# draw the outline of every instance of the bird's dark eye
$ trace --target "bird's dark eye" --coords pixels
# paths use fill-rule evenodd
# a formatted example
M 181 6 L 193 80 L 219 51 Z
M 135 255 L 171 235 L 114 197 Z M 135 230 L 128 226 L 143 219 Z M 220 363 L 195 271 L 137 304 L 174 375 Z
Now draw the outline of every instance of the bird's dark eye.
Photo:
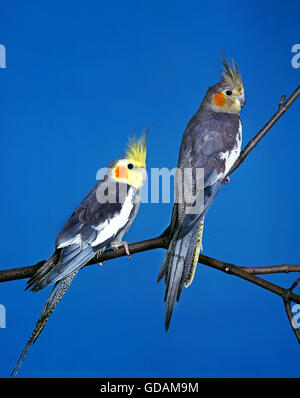
M 131 163 L 130 163 L 127 165 L 128 169 L 133 169 L 134 167 L 135 166 Z
M 226 92 L 226 95 L 231 96 L 232 95 L 232 91 L 230 90 L 226 90 L 225 94 Z

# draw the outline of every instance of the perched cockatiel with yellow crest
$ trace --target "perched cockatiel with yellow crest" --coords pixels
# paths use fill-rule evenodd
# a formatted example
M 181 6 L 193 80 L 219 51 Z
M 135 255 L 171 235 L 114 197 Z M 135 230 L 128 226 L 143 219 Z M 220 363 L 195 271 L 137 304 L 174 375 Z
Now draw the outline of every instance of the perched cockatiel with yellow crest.
M 139 139 L 134 138 L 129 141 L 125 156 L 110 163 L 103 179 L 96 185 L 71 216 L 56 239 L 55 246 L 55 251 L 48 261 L 29 279 L 27 287 L 36 292 L 54 283 L 54 287 L 43 309 L 40 317 L 31 336 L 28 341 L 11 375 L 16 375 L 26 354 L 32 343 L 34 343 L 43 329 L 49 317 L 66 291 L 79 270 L 91 260 L 96 253 L 101 253 L 108 247 L 119 248 L 122 244 L 125 248 L 126 252 L 130 257 L 127 243 L 122 241 L 124 235 L 129 229 L 137 214 L 140 205 L 141 189 L 147 177 L 146 168 L 146 140 L 147 130 L 145 130 Z
M 171 238 L 168 251 L 158 277 L 158 281 L 165 277 L 166 288 L 165 297 L 166 308 L 165 323 L 166 330 L 168 329 L 174 305 L 175 299 L 179 300 L 183 287 L 191 285 L 194 275 L 200 250 L 202 246 L 202 238 L 204 217 L 213 202 L 223 183 L 228 181 L 228 173 L 239 156 L 241 148 L 242 132 L 240 117 L 240 111 L 245 103 L 245 95 L 240 72 L 234 60 L 232 67 L 224 57 L 223 64 L 222 80 L 208 89 L 199 109 L 188 124 L 182 138 L 177 169 L 176 184 L 176 199 L 173 208 L 170 232 Z M 204 172 L 201 182 L 197 180 L 197 172 L 202 168 Z M 184 195 L 184 191 L 192 194 L 193 200 L 190 199 L 191 195 Z M 191 169 L 190 174 L 184 172 Z

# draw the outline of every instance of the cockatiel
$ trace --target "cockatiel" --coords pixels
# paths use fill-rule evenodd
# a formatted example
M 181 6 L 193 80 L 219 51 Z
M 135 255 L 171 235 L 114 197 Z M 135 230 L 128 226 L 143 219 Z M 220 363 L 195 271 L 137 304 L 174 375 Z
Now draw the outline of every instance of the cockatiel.
M 241 148 L 242 128 L 240 117 L 240 111 L 245 103 L 245 95 L 240 72 L 234 60 L 232 67 L 224 57 L 223 62 L 222 80 L 208 89 L 199 109 L 188 124 L 182 138 L 177 169 L 182 174 L 179 178 L 177 173 L 175 185 L 177 198 L 173 207 L 170 234 L 171 238 L 168 251 L 158 277 L 158 282 L 165 276 L 166 290 L 164 299 L 166 304 L 165 327 L 168 331 L 175 300 L 179 300 L 183 287 L 191 284 L 193 279 L 200 251 L 202 247 L 202 238 L 204 218 L 224 182 L 228 182 L 227 174 L 239 156 Z M 177 193 L 186 191 L 194 194 L 194 201 L 192 202 Z M 197 181 L 197 173 L 198 169 L 204 169 L 204 175 L 201 181 Z M 187 169 L 191 169 L 190 178 L 184 176 Z
M 27 288 L 31 288 L 32 291 L 38 291 L 54 283 L 54 287 L 43 309 L 35 328 L 24 349 L 11 375 L 16 376 L 27 352 L 30 347 L 36 340 L 43 329 L 49 317 L 69 286 L 79 270 L 93 258 L 96 253 L 101 253 L 109 246 L 116 248 L 122 245 L 125 247 L 126 253 L 130 256 L 127 243 L 122 241 L 124 235 L 129 229 L 139 210 L 141 189 L 147 177 L 146 168 L 146 129 L 139 139 L 135 138 L 130 140 L 124 157 L 110 163 L 103 179 L 96 185 L 71 216 L 56 239 L 55 246 L 55 251 L 48 261 L 29 279 Z

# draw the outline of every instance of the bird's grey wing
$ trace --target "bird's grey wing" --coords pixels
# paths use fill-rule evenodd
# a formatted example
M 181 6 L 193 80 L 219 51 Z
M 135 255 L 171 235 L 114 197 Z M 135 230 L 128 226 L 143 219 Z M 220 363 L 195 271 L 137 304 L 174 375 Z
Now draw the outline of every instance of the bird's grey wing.
M 124 183 L 112 182 L 107 185 L 102 186 L 103 182 L 100 182 L 89 194 L 67 222 L 56 241 L 56 248 L 63 248 L 75 244 L 87 244 L 92 248 L 94 252 L 106 247 L 127 224 L 135 210 L 135 205 L 134 201 L 135 191 L 132 187 Z
M 61 231 L 56 240 L 55 245 L 56 248 L 61 248 L 79 242 L 82 240 L 89 244 L 95 240 L 97 236 L 97 232 L 95 228 L 97 228 L 107 220 L 111 219 L 121 211 L 123 203 L 117 200 L 110 200 L 109 196 L 106 202 L 103 196 L 104 192 L 100 190 L 107 183 L 102 179 L 91 191 L 74 212 L 68 220 Z M 116 183 L 114 189 L 116 199 L 118 190 L 120 184 Z
M 35 291 L 42 289 L 48 285 L 58 281 L 85 265 L 94 255 L 98 250 L 104 250 L 127 223 L 131 213 L 134 209 L 134 202 L 120 200 L 120 192 L 129 192 L 128 196 L 130 200 L 131 188 L 125 184 L 121 184 L 114 184 L 117 196 L 117 201 L 104 201 L 104 197 L 99 197 L 99 184 L 94 188 L 75 211 L 67 222 L 63 228 L 56 241 L 56 250 L 49 260 L 36 272 L 28 282 L 28 287 Z M 107 189 L 112 192 L 114 187 Z
M 237 145 L 238 134 L 240 133 L 240 120 L 239 115 L 235 114 L 214 113 L 202 118 L 202 120 L 192 119 L 187 128 L 184 134 L 182 141 L 179 159 L 179 167 L 183 167 L 204 168 L 204 188 L 223 178 L 226 166 L 226 159 L 225 155 L 228 151 L 232 151 Z
M 184 134 L 179 164 L 181 167 L 187 164 L 194 169 L 204 169 L 204 178 L 202 182 L 202 186 L 190 187 L 196 189 L 196 199 L 193 205 L 195 209 L 189 208 L 190 213 L 185 214 L 180 225 L 179 238 L 181 238 L 187 234 L 200 218 L 204 216 L 213 202 L 220 189 L 228 171 L 228 161 L 229 155 L 238 145 L 238 137 L 240 120 L 238 115 L 219 113 L 207 117 L 200 123 L 190 124 L 189 128 Z

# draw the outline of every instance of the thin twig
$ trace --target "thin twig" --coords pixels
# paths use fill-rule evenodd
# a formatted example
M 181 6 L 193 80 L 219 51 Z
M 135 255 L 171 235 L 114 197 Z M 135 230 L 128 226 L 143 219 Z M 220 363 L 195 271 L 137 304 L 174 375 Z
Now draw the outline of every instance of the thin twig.
M 297 99 L 300 94 L 300 85 L 291 95 L 284 103 L 281 102 L 283 97 L 286 97 L 282 95 L 278 110 L 266 124 L 257 134 L 246 146 L 241 153 L 239 157 L 233 166 L 228 174 L 228 176 L 234 172 L 241 164 L 249 154 L 256 146 L 258 143 L 273 126 L 281 117 L 293 103 Z
M 0 282 L 5 282 L 20 279 L 30 278 L 45 262 L 47 260 L 43 260 L 34 265 L 9 269 L 0 271 Z M 166 231 L 163 234 L 157 237 L 131 244 L 129 246 L 130 253 L 134 254 L 159 248 L 162 249 L 167 249 L 169 240 Z M 300 272 L 300 265 L 293 265 L 285 264 L 283 265 L 252 267 L 236 267 L 250 275 L 257 275 L 279 273 Z M 127 255 L 125 250 L 122 246 L 120 249 L 114 250 L 108 250 L 101 254 L 96 254 L 86 265 L 86 266 L 100 263 Z M 232 264 L 207 256 L 200 254 L 199 257 L 199 263 L 228 272 L 226 268 Z
M 265 274 L 284 273 L 296 272 L 300 272 L 300 265 L 296 265 L 282 264 L 283 265 L 268 266 L 248 267 L 240 267 L 249 273 L 259 275 Z
M 0 282 L 4 282 L 21 279 L 29 278 L 44 264 L 46 260 L 43 260 L 34 265 L 4 270 L 0 271 Z M 158 237 L 146 240 L 131 244 L 129 246 L 130 253 L 133 254 L 158 248 L 166 248 L 166 238 L 164 234 Z M 116 250 L 108 250 L 101 254 L 96 254 L 86 265 L 86 266 L 104 262 L 115 258 L 122 257 L 127 255 L 124 246 Z

